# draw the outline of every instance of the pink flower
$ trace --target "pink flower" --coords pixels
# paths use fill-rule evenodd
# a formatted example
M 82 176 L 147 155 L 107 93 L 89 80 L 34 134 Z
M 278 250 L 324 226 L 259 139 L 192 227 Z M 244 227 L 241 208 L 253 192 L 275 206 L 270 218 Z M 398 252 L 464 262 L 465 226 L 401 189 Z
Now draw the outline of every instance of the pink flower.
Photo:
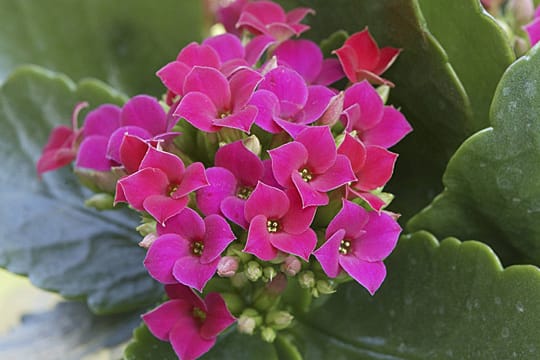
M 167 220 L 182 211 L 186 206 L 189 200 L 188 194 L 208 184 L 203 165 L 199 163 L 194 163 L 185 168 L 181 159 L 172 154 L 150 147 L 149 148 L 141 163 L 138 171 L 119 180 L 116 188 L 115 203 L 126 202 L 138 211 L 146 211 L 162 224 Z
M 218 293 L 210 293 L 205 297 L 204 301 L 191 290 L 183 285 L 167 285 L 165 289 L 170 299 L 156 308 L 142 316 L 143 320 L 152 334 L 160 340 L 170 342 L 177 356 L 183 360 L 192 360 L 198 358 L 213 347 L 219 334 L 236 321 L 229 311 L 223 299 Z
M 342 209 L 330 223 L 326 231 L 326 242 L 313 253 L 329 277 L 334 278 L 343 270 L 369 291 L 373 295 L 382 283 L 386 275 L 386 270 L 383 260 L 389 255 L 396 245 L 401 229 L 395 220 L 389 215 L 385 213 L 368 212 L 360 206 L 344 199 Z
M 351 35 L 345 42 L 343 46 L 335 51 L 347 77 L 353 83 L 366 79 L 372 83 L 393 86 L 393 83 L 379 76 L 387 70 L 396 59 L 401 50 L 395 48 L 387 47 L 380 49 L 370 34 L 367 28 L 362 31 Z
M 72 114 L 72 124 L 71 128 L 63 125 L 54 128 L 50 135 L 47 143 L 44 148 L 42 153 L 36 165 L 36 170 L 39 176 L 46 172 L 54 170 L 69 164 L 77 157 L 77 150 L 82 132 L 82 129 L 78 129 L 77 120 L 78 115 L 81 110 L 89 105 L 85 102 L 81 102 L 76 105 Z
M 522 28 L 527 32 L 531 45 L 532 46 L 533 46 L 540 41 L 540 6 L 536 8 L 534 16 L 534 20 Z
M 257 114 L 257 107 L 248 104 L 255 88 L 262 78 L 260 74 L 247 68 L 241 69 L 234 73 L 229 80 L 217 70 L 209 67 L 203 67 L 195 66 L 186 78 L 183 89 L 184 95 L 174 114 L 183 118 L 195 127 L 206 132 L 217 132 L 223 127 L 238 129 L 247 132 L 254 121 Z
M 270 36 L 279 42 L 285 41 L 294 35 L 298 36 L 310 27 L 299 23 L 309 13 L 314 14 L 314 10 L 307 8 L 298 8 L 286 13 L 281 6 L 270 1 L 261 0 L 248 3 L 243 8 L 236 27 L 240 29 L 245 29 L 256 35 L 263 34 Z
M 377 145 L 386 148 L 393 146 L 412 130 L 412 128 L 403 115 L 397 110 L 390 106 L 384 106 L 382 100 L 376 90 L 366 81 L 362 81 L 353 85 L 345 91 L 342 116 L 346 121 L 346 129 L 349 133 L 355 131 L 359 139 L 366 145 Z
M 218 264 L 221 259 L 220 255 L 235 238 L 227 222 L 220 215 L 210 215 L 203 219 L 193 210 L 185 207 L 181 212 L 167 220 L 164 225 L 158 225 L 157 230 L 158 237 L 151 246 L 144 261 L 145 266 L 152 277 L 165 284 L 173 284 L 178 282 L 196 289 L 202 291 L 205 285 L 216 272 Z
M 220 1 L 219 7 L 216 12 L 217 20 L 222 23 L 228 33 L 238 35 L 242 35 L 236 25 L 244 7 L 250 0 L 230 0 L 226 2 Z
M 332 134 L 327 126 L 320 127 L 309 127 L 302 131 L 293 142 L 288 143 L 269 151 L 275 178 L 279 184 L 286 188 L 293 188 L 297 190 L 302 200 L 302 206 L 305 208 L 309 206 L 320 206 L 328 204 L 329 200 L 327 192 L 337 188 L 349 182 L 357 180 L 352 170 L 350 161 L 346 156 L 338 154 Z
M 257 186 L 245 204 L 245 216 L 250 225 L 248 230 L 247 241 L 244 251 L 252 254 L 263 260 L 268 261 L 273 259 L 278 255 L 278 250 L 301 257 L 307 261 L 315 247 L 317 240 L 315 232 L 309 227 L 314 217 L 316 207 L 302 208 L 300 200 L 295 191 L 283 191 L 260 182 Z

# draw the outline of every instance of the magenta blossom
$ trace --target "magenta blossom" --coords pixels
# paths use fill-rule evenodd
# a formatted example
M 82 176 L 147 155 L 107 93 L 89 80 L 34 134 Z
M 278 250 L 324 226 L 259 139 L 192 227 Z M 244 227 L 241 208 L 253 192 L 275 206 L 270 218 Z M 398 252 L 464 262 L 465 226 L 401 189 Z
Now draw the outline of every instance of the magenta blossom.
M 254 94 L 250 102 L 258 108 L 258 114 L 255 120 L 256 124 L 268 132 L 278 133 L 285 129 L 293 138 L 310 124 L 317 120 L 326 110 L 334 94 L 330 89 L 320 85 L 306 86 L 305 80 L 293 69 L 283 66 L 279 66 L 266 74 L 258 89 Z
M 234 323 L 235 319 L 228 310 L 222 297 L 217 293 L 210 293 L 205 297 L 204 301 L 190 289 L 182 285 L 167 285 L 165 289 L 170 300 L 142 316 L 143 320 L 152 334 L 160 340 L 170 342 L 177 356 L 183 360 L 194 360 L 210 350 L 214 346 L 217 337 L 221 332 Z
M 330 223 L 326 231 L 326 242 L 313 253 L 327 275 L 332 278 L 337 277 L 342 269 L 369 291 L 373 295 L 381 285 L 386 275 L 386 269 L 383 261 L 393 250 L 397 242 L 401 229 L 395 220 L 387 213 L 368 212 L 360 206 L 344 199 L 342 209 Z
M 380 49 L 375 41 L 370 34 L 367 28 L 350 36 L 345 42 L 343 46 L 335 51 L 346 75 L 349 80 L 354 83 L 366 79 L 370 82 L 376 84 L 385 84 L 393 87 L 393 83 L 380 77 L 395 61 L 401 50 L 396 48 L 387 47 Z
M 186 206 L 189 200 L 188 194 L 209 184 L 205 174 L 204 166 L 200 163 L 194 163 L 185 168 L 181 159 L 172 154 L 150 147 L 142 160 L 138 171 L 118 181 L 116 190 L 115 203 L 126 202 L 138 211 L 146 211 L 162 224 L 167 220 L 182 211 Z
M 393 146 L 412 130 L 411 126 L 407 121 L 401 112 L 390 106 L 384 106 L 382 99 L 374 88 L 366 80 L 353 85 L 345 91 L 342 118 L 346 120 L 346 128 L 348 132 L 356 131 L 356 135 L 365 145 L 376 145 L 386 148 Z
M 308 261 L 309 257 L 316 245 L 317 240 L 315 232 L 310 227 L 317 207 L 303 208 L 300 200 L 295 191 L 291 190 L 285 192 L 260 182 L 257 186 L 245 204 L 245 216 L 250 225 L 248 230 L 247 241 L 244 251 L 253 254 L 262 260 L 269 261 L 277 256 L 279 250 L 289 254 L 296 255 Z
M 241 140 L 226 145 L 217 150 L 215 158 L 215 167 L 209 168 L 206 172 L 208 179 L 210 185 L 197 191 L 197 204 L 202 213 L 206 215 L 213 214 L 222 214 L 230 220 L 246 229 L 248 225 L 244 215 L 244 207 L 247 200 L 259 181 L 263 179 L 265 170 L 262 161 L 256 155 L 246 148 Z
M 357 179 L 354 174 L 349 160 L 346 156 L 338 154 L 330 128 L 326 126 L 319 127 L 309 127 L 300 133 L 294 141 L 269 151 L 275 178 L 279 184 L 286 188 L 293 188 L 297 190 L 302 200 L 302 204 L 304 208 L 311 206 L 320 206 L 328 204 L 329 200 L 327 192 Z
M 279 42 L 284 41 L 295 35 L 297 36 L 309 29 L 309 26 L 299 23 L 308 14 L 314 14 L 314 10 L 307 8 L 295 8 L 286 14 L 281 6 L 270 1 L 261 0 L 248 3 L 243 8 L 238 21 L 236 27 L 240 29 L 245 29 L 256 35 L 264 34 L 270 36 Z
M 216 132 L 224 127 L 237 129 L 248 132 L 257 115 L 257 107 L 248 104 L 255 88 L 262 78 L 256 71 L 245 68 L 241 69 L 234 73 L 229 80 L 216 69 L 195 66 L 186 78 L 184 85 L 184 95 L 174 114 L 183 118 L 195 127 L 206 132 Z
M 71 128 L 63 125 L 54 128 L 49 137 L 48 141 L 43 150 L 42 154 L 38 160 L 36 167 L 36 170 L 39 176 L 46 172 L 54 170 L 69 164 L 76 158 L 79 143 L 82 132 L 82 129 L 78 129 L 77 119 L 80 111 L 89 105 L 85 102 L 81 102 L 76 105 L 73 111 Z
M 164 225 L 158 225 L 157 232 L 159 236 L 152 244 L 144 261 L 145 266 L 152 277 L 164 284 L 173 284 L 178 282 L 196 289 L 202 291 L 206 284 L 215 273 L 222 253 L 235 238 L 227 222 L 220 215 L 210 215 L 203 219 L 193 210 L 189 208 L 185 208 L 178 214 L 168 219 Z
M 534 20 L 522 28 L 527 32 L 530 42 L 531 46 L 533 46 L 540 41 L 540 6 L 536 8 L 534 15 Z

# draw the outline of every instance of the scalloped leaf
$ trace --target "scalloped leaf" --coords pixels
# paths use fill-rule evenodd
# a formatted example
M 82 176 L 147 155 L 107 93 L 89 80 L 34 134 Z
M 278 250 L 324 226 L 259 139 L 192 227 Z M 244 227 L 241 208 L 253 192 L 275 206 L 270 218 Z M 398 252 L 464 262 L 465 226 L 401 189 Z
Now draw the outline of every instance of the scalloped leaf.
M 317 15 L 306 18 L 312 27 L 306 34 L 318 40 L 323 39 L 339 29 L 344 29 L 351 33 L 362 30 L 367 25 L 380 46 L 398 47 L 403 49 L 396 62 L 384 76 L 397 84 L 390 94 L 390 103 L 401 108 L 415 129 L 395 149 L 400 155 L 393 178 L 386 189 L 396 195 L 391 208 L 403 214 L 402 219 L 408 219 L 432 200 L 434 196 L 442 190 L 440 180 L 449 159 L 462 142 L 475 131 L 488 125 L 486 108 L 498 80 L 510 61 L 508 57 L 509 46 L 492 19 L 473 4 L 474 0 L 448 0 L 431 3 L 446 16 L 442 21 L 434 16 L 424 19 L 418 0 L 334 0 L 280 0 L 287 6 L 307 6 L 316 9 Z M 438 25 L 450 28 L 446 34 L 438 30 Z M 455 48 L 460 48 L 464 55 L 456 56 Z M 475 118 L 472 111 L 485 112 Z M 491 39 L 488 47 L 485 43 L 484 37 Z M 494 54 L 501 55 L 498 60 L 493 61 Z M 480 33 L 471 36 L 470 29 Z M 430 25 L 434 25 L 437 31 L 431 31 Z M 472 70 L 464 70 L 465 65 L 470 66 Z M 449 48 L 449 56 L 442 46 Z M 463 46 L 469 38 L 471 43 Z M 431 24 L 437 21 L 443 24 Z
M 388 278 L 373 298 L 357 283 L 345 284 L 320 307 L 306 314 L 298 315 L 296 326 L 278 338 L 275 344 L 280 359 L 298 360 L 303 358 L 312 360 L 323 359 L 472 359 L 536 359 L 540 346 L 540 301 L 540 270 L 534 266 L 519 265 L 503 270 L 498 259 L 487 245 L 474 241 L 460 242 L 453 237 L 440 242 L 427 231 L 401 237 L 395 252 L 387 260 Z M 135 339 L 126 352 L 126 360 L 140 360 L 154 358 L 173 359 L 174 355 L 168 344 L 155 339 L 143 326 L 135 332 Z M 204 359 L 243 358 L 251 359 L 270 354 L 262 348 L 246 346 L 243 350 L 229 353 L 230 345 L 222 340 Z M 224 338 L 249 341 L 249 337 L 237 334 L 231 330 Z M 149 349 L 159 349 L 156 354 Z
M 443 181 L 447 189 L 408 223 L 408 230 L 426 229 L 439 236 L 458 236 L 465 239 L 475 238 L 491 245 L 506 264 L 531 260 L 536 264 L 540 264 L 540 167 L 540 71 L 540 47 L 536 47 L 526 56 L 515 62 L 504 75 L 497 89 L 491 110 L 491 119 L 493 127 L 480 132 L 469 138 L 459 149 L 448 165 Z
M 15 71 L 0 89 L 0 155 L 3 160 L 3 168 L 0 174 L 0 217 L 2 221 L 0 228 L 0 265 L 15 273 L 28 274 L 32 283 L 39 287 L 58 292 L 67 298 L 86 298 L 91 310 L 98 313 L 126 311 L 154 302 L 160 297 L 161 287 L 148 276 L 142 264 L 145 252 L 137 246 L 138 237 L 135 228 L 137 221 L 132 214 L 122 211 L 98 212 L 85 207 L 83 201 L 90 193 L 82 187 L 68 168 L 45 174 L 40 182 L 37 177 L 35 165 L 52 127 L 61 123 L 68 124 L 74 104 L 78 101 L 87 100 L 93 107 L 103 102 L 121 104 L 126 98 L 94 79 L 75 84 L 67 77 L 35 67 L 25 67 Z
M 86 77 L 96 77 L 131 95 L 143 92 L 158 95 L 165 91 L 158 78 L 154 75 L 157 70 L 168 62 L 173 60 L 182 47 L 190 41 L 200 39 L 203 31 L 203 10 L 201 1 L 161 0 L 158 5 L 142 0 L 106 0 L 78 1 L 69 0 L 23 1 L 0 0 L 0 20 L 3 29 L 0 33 L 0 80 L 4 79 L 17 65 L 31 63 L 64 73 L 76 80 Z

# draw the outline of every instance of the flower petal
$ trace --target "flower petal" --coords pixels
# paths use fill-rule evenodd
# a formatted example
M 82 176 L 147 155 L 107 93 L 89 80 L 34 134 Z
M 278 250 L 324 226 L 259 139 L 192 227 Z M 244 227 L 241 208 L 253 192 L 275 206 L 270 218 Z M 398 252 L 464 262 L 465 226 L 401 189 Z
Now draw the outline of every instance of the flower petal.
M 337 150 L 338 154 L 345 155 L 349 159 L 352 169 L 355 174 L 363 168 L 366 158 L 366 149 L 363 143 L 356 138 L 352 137 L 349 133 L 345 133 L 344 139 Z
M 337 155 L 334 165 L 327 170 L 322 174 L 315 176 L 310 182 L 311 187 L 316 190 L 322 192 L 327 192 L 348 183 L 356 180 L 356 178 L 351 167 L 350 162 L 346 156 L 342 155 Z
M 186 208 L 179 213 L 166 221 L 165 225 L 157 224 L 156 230 L 158 235 L 171 234 L 176 234 L 189 241 L 200 240 L 204 238 L 206 230 L 204 221 L 195 211 L 190 208 Z
M 267 218 L 263 215 L 257 215 L 251 219 L 248 232 L 246 245 L 243 251 L 252 254 L 265 261 L 269 261 L 275 258 L 278 253 L 277 249 L 272 246 L 270 235 L 267 229 Z
M 145 168 L 133 174 L 123 178 L 118 181 L 118 186 L 121 187 L 123 195 L 128 203 L 137 210 L 142 211 L 144 210 L 143 203 L 147 197 L 158 194 L 165 194 L 169 183 L 166 174 L 159 169 L 151 168 Z M 118 202 L 118 191 L 114 202 Z
M 167 88 L 168 89 L 178 95 L 183 96 L 183 88 L 186 77 L 191 70 L 191 67 L 182 62 L 174 61 L 167 64 L 159 70 L 156 74 Z
M 267 131 L 274 134 L 283 131 L 275 122 L 274 119 L 279 115 L 280 109 L 279 100 L 273 92 L 266 90 L 257 90 L 250 99 L 249 104 L 256 106 L 258 111 L 254 121 L 258 126 Z
M 386 270 L 385 265 L 381 262 L 367 262 L 350 255 L 340 255 L 339 260 L 340 264 L 343 269 L 372 295 L 378 290 L 386 276 Z
M 391 178 L 396 160 L 398 155 L 380 147 L 371 145 L 366 147 L 366 160 L 363 169 L 356 174 L 358 181 L 351 185 L 355 188 L 364 191 L 370 191 L 385 185 L 389 180 Z
M 343 236 L 352 240 L 360 237 L 364 232 L 364 227 L 369 220 L 369 215 L 367 211 L 359 205 L 347 200 L 343 200 L 343 204 L 342 208 L 329 224 L 326 230 L 326 237 L 328 238 L 341 229 L 347 233 Z
M 309 40 L 287 40 L 279 45 L 276 49 L 274 53 L 278 60 L 278 64 L 288 66 L 300 74 L 307 83 L 312 83 L 319 74 L 320 73 L 323 61 L 323 57 L 322 52 L 317 44 Z
M 156 308 L 142 315 L 143 320 L 152 334 L 157 338 L 163 341 L 168 341 L 169 339 L 170 333 L 179 319 L 185 314 L 191 311 L 192 305 L 185 301 L 176 299 L 178 300 L 170 300 L 162 304 Z
M 195 360 L 210 350 L 215 344 L 217 338 L 203 339 L 199 333 L 197 321 L 192 317 L 190 318 L 183 318 L 175 324 L 169 335 L 169 339 L 175 352 L 181 360 Z
M 302 207 L 305 208 L 312 206 L 323 206 L 328 204 L 329 200 L 328 196 L 325 192 L 321 192 L 315 189 L 311 186 L 309 182 L 305 182 L 301 176 L 298 172 L 292 174 L 291 178 L 293 183 L 299 194 L 302 200 Z
M 122 126 L 135 126 L 143 128 L 153 135 L 157 135 L 167 131 L 167 116 L 162 107 L 156 99 L 150 96 L 144 95 L 139 95 L 130 99 L 123 107 L 120 115 Z
M 219 214 L 221 202 L 228 196 L 235 196 L 237 187 L 237 181 L 234 175 L 227 169 L 219 167 L 213 167 L 206 170 L 207 179 L 210 185 L 197 190 L 196 195 L 196 200 L 198 208 L 204 215 Z
M 245 53 L 243 46 L 240 39 L 236 36 L 229 33 L 225 33 L 208 38 L 202 43 L 211 47 L 215 50 L 219 57 L 222 64 L 223 63 L 231 59 L 244 58 Z
M 220 333 L 236 321 L 236 320 L 229 311 L 223 298 L 217 293 L 210 293 L 205 297 L 205 301 L 207 308 L 207 317 L 200 329 L 201 336 L 208 339 L 216 337 Z
M 352 105 L 357 104 L 360 106 L 360 116 L 354 119 L 352 124 L 347 124 L 347 130 L 350 131 L 355 130 L 362 132 L 372 128 L 380 122 L 383 116 L 384 110 L 384 105 L 380 96 L 370 83 L 367 80 L 353 85 L 345 91 L 344 108 L 347 108 Z
M 220 66 L 220 62 L 218 53 L 211 46 L 205 45 L 200 45 L 194 42 L 192 42 L 183 48 L 177 57 L 177 61 L 184 63 L 191 68 L 195 66 L 202 66 L 214 68 L 218 69 Z
M 318 85 L 313 85 L 308 87 L 308 97 L 305 105 L 303 109 L 298 112 L 294 117 L 295 122 L 305 124 L 309 124 L 319 119 L 329 106 L 331 100 L 334 96 L 334 92 L 324 86 Z
M 304 80 L 298 73 L 291 69 L 283 66 L 278 66 L 278 67 L 268 72 L 259 85 L 259 89 L 271 91 L 276 95 L 280 102 L 280 117 L 284 118 L 288 118 L 292 116 L 302 109 L 306 103 L 308 96 L 308 90 Z
M 236 196 L 228 196 L 223 199 L 220 205 L 220 209 L 224 216 L 231 221 L 244 229 L 247 229 L 249 225 L 245 217 L 245 206 L 246 200 L 241 199 Z
M 389 47 L 384 48 L 380 49 L 379 56 L 379 60 L 377 64 L 373 69 L 372 72 L 376 74 L 381 74 L 385 72 L 394 62 L 397 58 L 401 51 L 401 49 Z
M 214 122 L 214 125 L 218 126 L 231 128 L 240 130 L 248 133 L 251 127 L 254 122 L 257 115 L 257 109 L 254 105 L 250 105 L 223 118 L 216 119 Z
M 286 193 L 290 200 L 290 204 L 288 212 L 281 220 L 281 224 L 284 231 L 290 234 L 300 234 L 306 231 L 313 221 L 317 207 L 313 206 L 303 208 L 301 199 L 296 189 L 288 189 Z
M 328 126 L 313 126 L 306 129 L 297 136 L 295 140 L 303 145 L 306 149 L 308 153 L 308 158 L 307 165 L 312 173 L 317 174 L 321 174 L 327 171 L 331 167 L 333 166 L 337 155 L 337 151 L 333 136 Z
M 181 181 L 178 185 L 177 190 L 171 194 L 172 198 L 176 199 L 180 197 L 188 196 L 192 192 L 209 185 L 204 166 L 201 162 L 193 163 L 186 168 L 184 175 Z
M 173 275 L 178 282 L 193 288 L 201 292 L 206 284 L 216 272 L 219 259 L 216 259 L 211 262 L 203 264 L 198 256 L 190 253 L 190 254 L 177 260 L 173 268 Z
M 342 68 L 340 63 L 338 59 L 331 58 L 329 59 L 324 59 L 322 65 L 321 70 L 317 78 L 313 82 L 313 84 L 327 86 L 335 82 L 341 80 L 345 76 Z
M 151 138 L 152 136 L 148 131 L 140 127 L 134 126 L 122 126 L 113 132 L 109 139 L 107 149 L 107 157 L 112 160 L 118 163 L 121 163 L 120 148 L 125 135 L 129 135 L 136 136 L 142 139 L 146 140 Z
M 89 112 L 84 121 L 83 136 L 85 138 L 94 135 L 100 135 L 108 137 L 120 126 L 120 114 L 121 110 L 118 106 L 110 104 L 104 104 Z
M 146 198 L 143 202 L 143 206 L 146 211 L 156 219 L 159 223 L 163 224 L 170 218 L 179 213 L 188 205 L 189 199 L 187 196 L 182 198 L 174 199 L 168 196 L 164 195 L 151 195 Z
M 231 171 L 241 184 L 246 186 L 255 187 L 263 174 L 264 170 L 262 162 L 257 155 L 247 149 L 242 140 L 240 140 L 220 147 L 216 153 L 214 162 L 215 166 L 223 167 Z
M 165 173 L 170 183 L 179 184 L 184 176 L 185 169 L 182 160 L 177 156 L 167 152 L 159 150 L 153 147 L 149 147 L 140 165 L 140 169 L 149 168 L 154 168 L 159 169 Z
M 173 284 L 177 282 L 172 273 L 174 265 L 178 259 L 189 254 L 189 241 L 175 234 L 167 234 L 159 237 L 153 242 L 148 251 L 144 260 L 144 266 L 152 277 L 163 284 Z
M 268 151 L 271 159 L 273 173 L 275 178 L 278 183 L 286 188 L 293 187 L 291 175 L 298 172 L 303 167 L 306 165 L 308 158 L 308 152 L 305 146 L 302 143 L 296 142 L 287 143 L 277 148 Z
M 136 172 L 139 168 L 141 163 L 147 152 L 150 145 L 145 141 L 139 137 L 127 134 L 129 135 L 125 135 L 120 146 L 120 157 L 121 163 L 124 167 L 127 173 L 130 174 Z
M 294 235 L 283 232 L 279 232 L 275 234 L 270 234 L 270 240 L 273 246 L 286 253 L 298 256 L 306 261 L 309 261 L 309 257 L 315 248 L 317 241 L 317 237 L 314 231 L 310 228 L 302 233 Z
M 208 67 L 195 66 L 190 73 L 186 77 L 183 90 L 186 95 L 190 92 L 199 92 L 205 94 L 211 101 L 218 111 L 229 110 L 233 110 L 230 108 L 231 102 L 231 93 L 227 79 L 216 69 Z
M 385 148 L 389 148 L 397 143 L 407 134 L 412 131 L 412 128 L 405 118 L 403 114 L 394 108 L 389 106 L 385 106 L 383 115 L 381 121 L 374 127 L 363 132 L 364 133 L 359 134 L 363 141 L 367 145 L 377 145 Z
M 229 80 L 229 84 L 231 93 L 231 110 L 235 112 L 243 108 L 248 102 L 252 96 L 254 91 L 258 84 L 262 81 L 263 77 L 257 72 L 248 68 L 241 68 L 232 75 Z
M 315 257 L 321 265 L 325 273 L 331 278 L 337 277 L 340 271 L 339 258 L 339 249 L 341 242 L 344 238 L 345 234 L 345 230 L 341 229 L 332 234 L 322 246 L 313 253 Z
M 111 161 L 106 157 L 107 153 L 107 148 L 109 139 L 107 137 L 99 135 L 94 135 L 85 138 L 80 145 L 75 165 L 78 168 L 83 168 L 92 169 L 98 171 L 107 171 L 111 170 Z
M 259 35 L 252 38 L 250 42 L 246 45 L 245 52 L 246 52 L 245 59 L 249 65 L 253 65 L 257 63 L 265 51 L 274 43 L 274 39 L 270 36 L 266 35 Z
M 225 250 L 230 243 L 236 239 L 236 238 L 229 225 L 225 219 L 218 215 L 214 214 L 207 216 L 204 220 L 206 231 L 204 242 L 204 250 L 200 259 L 201 263 L 208 263 L 220 257 L 221 253 Z
M 260 182 L 259 182 L 255 189 L 246 202 L 245 209 L 246 220 L 250 222 L 257 215 L 262 214 L 270 220 L 275 220 L 280 219 L 288 212 L 290 202 L 288 197 L 283 191 Z
M 364 227 L 365 232 L 360 238 L 353 242 L 353 246 L 352 250 L 357 258 L 365 261 L 374 262 L 384 260 L 392 251 L 395 247 L 402 229 L 397 222 L 391 216 L 384 212 L 379 214 L 375 212 L 369 212 L 369 220 Z
M 215 126 L 214 122 L 217 116 L 218 110 L 210 98 L 206 95 L 200 92 L 190 92 L 185 95 L 180 102 L 174 114 L 175 115 L 185 119 L 185 120 L 198 129 L 207 132 L 216 132 L 220 130 L 220 127 Z

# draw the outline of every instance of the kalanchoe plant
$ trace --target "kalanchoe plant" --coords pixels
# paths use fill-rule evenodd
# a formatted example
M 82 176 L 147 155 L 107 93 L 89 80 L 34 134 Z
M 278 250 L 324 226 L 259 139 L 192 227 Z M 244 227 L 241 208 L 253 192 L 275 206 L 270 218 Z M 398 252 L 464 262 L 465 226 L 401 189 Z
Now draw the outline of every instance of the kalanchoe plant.
M 266 342 L 273 342 L 277 332 L 295 326 L 286 294 L 296 288 L 286 285 L 294 282 L 310 298 L 339 291 L 338 284 L 352 278 L 374 295 L 386 276 L 383 260 L 392 252 L 401 231 L 396 215 L 388 211 L 381 190 L 391 176 L 397 155 L 387 150 L 413 129 L 401 113 L 385 103 L 372 84 L 393 84 L 380 76 L 397 58 L 399 50 L 392 48 L 379 49 L 367 29 L 351 36 L 335 53 L 338 58 L 323 59 L 322 52 L 313 41 L 289 39 L 309 29 L 300 21 L 314 10 L 301 7 L 286 13 L 278 4 L 268 1 L 239 2 L 220 15 L 228 29 L 231 25 L 231 17 L 237 18 L 235 31 L 207 38 L 202 44 L 192 43 L 181 50 L 177 58 L 156 72 L 167 89 L 164 104 L 145 94 L 131 98 L 122 108 L 108 103 L 88 113 L 80 130 L 75 122 L 80 105 L 74 111 L 73 129 L 56 128 L 37 167 L 40 173 L 65 165 L 76 158 L 76 169 L 116 175 L 114 204 L 126 203 L 144 219 L 140 231 L 145 237 L 140 245 L 148 249 L 144 264 L 150 276 L 165 285 L 168 300 L 142 317 L 148 328 L 160 340 L 169 341 L 180 359 L 195 359 L 209 350 L 220 333 L 238 318 L 238 331 L 260 335 Z M 350 82 L 344 86 L 337 83 L 345 74 Z M 222 294 L 209 291 L 219 283 Z

